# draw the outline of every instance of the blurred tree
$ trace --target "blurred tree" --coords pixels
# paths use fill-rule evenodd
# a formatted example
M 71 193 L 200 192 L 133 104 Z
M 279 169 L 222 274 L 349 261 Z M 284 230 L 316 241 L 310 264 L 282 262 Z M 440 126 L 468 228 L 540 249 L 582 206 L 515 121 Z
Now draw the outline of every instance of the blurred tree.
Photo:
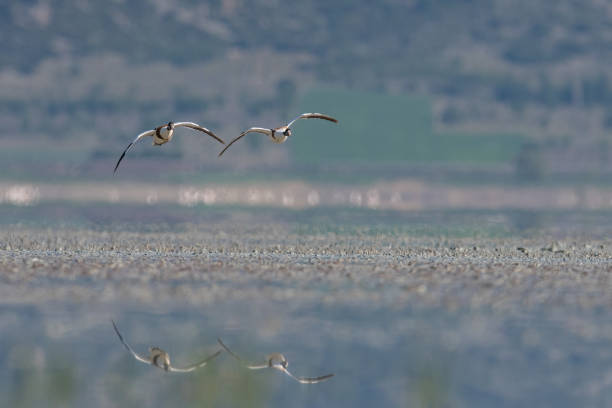
M 452 106 L 450 106 L 445 108 L 443 112 L 442 111 L 441 119 L 444 124 L 450 125 L 455 124 L 460 121 L 461 116 L 460 111 L 456 108 Z
M 279 103 L 279 110 L 282 118 L 286 118 L 288 121 L 292 110 L 294 106 L 297 93 L 297 87 L 294 80 L 288 78 L 280 80 L 277 84 L 277 100 Z
M 605 75 L 601 74 L 595 77 L 582 80 L 582 90 L 584 102 L 587 106 L 591 106 L 595 105 L 604 104 L 612 100 L 607 78 Z
M 531 182 L 539 180 L 542 178 L 544 170 L 544 164 L 542 160 L 541 150 L 539 145 L 533 142 L 525 142 L 521 147 L 515 159 L 515 171 L 517 179 L 522 182 Z
M 511 106 L 515 109 L 520 110 L 529 99 L 531 99 L 531 93 L 529 87 L 522 82 L 513 78 L 506 78 L 503 80 L 499 81 L 495 87 L 494 93 L 497 100 Z

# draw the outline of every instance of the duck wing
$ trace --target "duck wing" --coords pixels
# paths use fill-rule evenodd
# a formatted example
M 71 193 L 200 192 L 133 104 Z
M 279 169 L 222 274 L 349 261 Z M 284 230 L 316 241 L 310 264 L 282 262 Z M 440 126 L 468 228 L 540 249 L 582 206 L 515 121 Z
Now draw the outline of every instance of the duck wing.
M 115 331 L 121 342 L 124 346 L 132 355 L 135 359 L 139 361 L 147 364 L 151 364 L 151 360 L 147 357 L 144 357 L 135 352 L 123 338 L 123 337 L 119 331 L 114 321 L 112 319 L 111 321 L 112 323 Z
M 225 144 L 225 142 L 211 131 L 210 130 L 192 122 L 178 122 L 173 124 L 176 127 L 186 127 L 194 129 L 202 132 L 207 134 L 218 141 L 223 144 Z
M 121 155 L 114 168 L 113 174 L 116 172 L 118 167 L 120 163 L 123 159 L 129 149 L 137 142 L 142 138 L 148 136 L 152 136 L 156 133 L 156 129 L 152 129 L 152 130 L 147 131 L 140 134 L 128 145 Z
M 269 129 L 261 128 L 257 127 L 253 127 L 243 132 L 237 137 L 234 139 L 228 144 L 226 146 L 219 154 L 219 158 L 232 144 L 239 140 L 247 134 L 250 133 L 261 133 L 270 136 L 271 134 L 271 130 Z
M 218 341 L 221 346 L 231 355 L 236 359 L 239 361 L 246 367 L 253 370 L 261 369 L 270 367 L 268 363 L 264 364 L 252 365 L 246 362 L 224 344 L 220 338 L 218 338 Z
M 217 357 L 222 351 L 223 350 L 219 350 L 213 354 L 209 356 L 205 359 L 201 361 L 188 366 L 183 368 L 179 368 L 171 366 L 170 366 L 168 370 L 172 372 L 190 372 L 202 367 L 208 364 L 208 362 Z
M 330 121 L 338 124 L 338 120 L 330 116 L 324 114 L 318 113 L 304 113 L 299 115 L 287 124 L 287 127 L 292 127 L 293 123 L 300 119 L 312 119 L 310 118 L 322 119 Z

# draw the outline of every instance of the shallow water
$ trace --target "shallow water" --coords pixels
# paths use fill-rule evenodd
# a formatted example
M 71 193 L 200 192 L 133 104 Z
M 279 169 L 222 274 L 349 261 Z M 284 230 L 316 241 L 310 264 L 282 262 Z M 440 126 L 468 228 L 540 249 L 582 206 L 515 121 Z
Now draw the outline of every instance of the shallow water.
M 1 318 L 3 355 L 0 387 L 12 406 L 62 405 L 79 406 L 172 405 L 253 406 L 535 406 L 603 406 L 612 396 L 612 353 L 609 346 L 612 335 L 612 319 L 603 312 L 532 311 L 518 316 L 485 311 L 449 311 L 441 309 L 397 308 L 378 308 L 374 305 L 355 306 L 302 304 L 296 305 L 263 300 L 252 303 L 224 302 L 205 308 L 183 306 L 180 301 L 151 308 L 138 305 L 78 305 L 62 303 L 25 307 L 4 305 Z M 115 318 L 126 339 L 137 351 L 145 353 L 148 346 L 157 345 L 169 351 L 174 363 L 180 366 L 202 358 L 220 347 L 214 342 L 218 335 L 246 359 L 258 362 L 269 352 L 282 351 L 290 361 L 289 368 L 297 375 L 311 376 L 332 373 L 337 375 L 325 383 L 302 385 L 274 370 L 249 371 L 225 353 L 209 365 L 192 374 L 167 373 L 133 360 L 117 339 L 109 320 Z
M 0 218 L 0 348 L 0 391 L 10 406 L 324 406 L 499 407 L 512 406 L 603 406 L 612 396 L 612 330 L 609 231 L 609 215 L 599 212 L 391 212 L 323 209 L 308 211 L 158 206 L 132 206 L 43 204 L 32 207 L 4 206 Z M 177 366 L 186 365 L 218 350 L 217 336 L 247 360 L 257 362 L 270 352 L 283 352 L 290 362 L 289 369 L 298 376 L 336 375 L 321 384 L 303 385 L 275 370 L 248 371 L 226 353 L 193 374 L 167 373 L 132 359 L 113 331 L 110 320 L 114 318 L 127 341 L 141 354 L 151 345 L 166 349 Z M 527 215 L 540 221 L 522 229 L 513 221 Z

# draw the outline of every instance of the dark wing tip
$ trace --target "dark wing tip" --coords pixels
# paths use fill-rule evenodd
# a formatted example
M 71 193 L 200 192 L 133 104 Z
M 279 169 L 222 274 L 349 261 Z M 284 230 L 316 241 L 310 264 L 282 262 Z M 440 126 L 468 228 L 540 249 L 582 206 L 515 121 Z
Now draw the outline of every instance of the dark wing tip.
M 208 357 L 206 361 L 209 361 L 215 358 L 221 354 L 223 350 L 221 349 L 222 350 L 218 350 L 209 357 Z
M 196 129 L 210 136 L 221 143 L 225 145 L 225 142 L 213 132 L 211 130 L 198 126 Z
M 113 171 L 113 175 L 115 174 L 117 170 L 119 165 L 125 154 L 126 153 L 122 154 L 120 158 L 116 164 Z
M 229 148 L 229 145 L 227 145 L 218 155 L 218 157 L 221 157 L 225 151 Z
M 243 360 L 236 354 L 227 346 L 226 346 L 220 338 L 217 338 L 218 343 L 223 347 L 223 349 L 231 355 L 237 360 L 241 362 L 243 362 Z
M 225 141 L 216 135 L 211 131 L 205 133 L 207 133 L 207 134 L 224 145 L 226 144 Z
M 221 338 L 218 337 L 217 340 L 220 345 L 225 349 L 227 350 L 227 346 L 225 345 L 221 339 Z
M 123 338 L 119 331 L 115 322 L 111 319 L 112 324 L 115 331 L 121 341 L 123 342 Z
M 228 143 L 225 147 L 218 155 L 219 158 L 234 142 L 235 142 L 246 135 L 247 132 L 242 132 L 240 135 Z
M 326 375 L 312 378 L 306 377 L 298 377 L 298 378 L 301 382 L 310 383 L 316 383 L 324 381 L 331 378 L 335 376 L 335 374 L 330 374 Z
M 121 155 L 114 168 L 113 173 L 114 174 L 115 174 L 117 170 L 119 165 L 123 159 L 129 149 L 133 144 L 133 142 L 126 147 L 126 148 Z
M 216 352 L 212 354 L 204 360 L 206 362 L 215 358 L 220 354 L 221 354 L 223 350 L 217 350 Z
M 327 115 L 319 114 L 316 118 L 324 119 L 335 123 L 338 123 L 338 120 L 332 117 Z

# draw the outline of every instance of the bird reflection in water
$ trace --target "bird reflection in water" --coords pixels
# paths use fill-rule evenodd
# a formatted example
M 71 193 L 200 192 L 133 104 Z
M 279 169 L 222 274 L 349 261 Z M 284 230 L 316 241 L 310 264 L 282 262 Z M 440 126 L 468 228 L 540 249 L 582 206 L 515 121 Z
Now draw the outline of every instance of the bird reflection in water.
M 268 368 L 274 368 L 284 373 L 293 379 L 303 384 L 312 384 L 324 381 L 334 376 L 334 374 L 329 374 L 317 377 L 296 377 L 287 369 L 288 365 L 288 361 L 284 355 L 279 353 L 272 353 L 266 357 L 266 361 L 260 364 L 251 364 L 247 363 L 224 344 L 222 340 L 219 337 L 218 341 L 221 346 L 231 355 L 243 364 L 246 368 L 253 370 Z
M 171 365 L 169 354 L 159 347 L 150 347 L 148 356 L 139 355 L 139 354 L 135 352 L 123 338 L 114 321 L 111 321 L 115 331 L 121 342 L 124 346 L 136 360 L 162 369 L 167 372 L 175 372 L 182 373 L 191 372 L 206 365 L 210 361 L 219 355 L 223 350 L 219 350 L 205 359 L 201 361 L 183 368 L 175 367 Z

